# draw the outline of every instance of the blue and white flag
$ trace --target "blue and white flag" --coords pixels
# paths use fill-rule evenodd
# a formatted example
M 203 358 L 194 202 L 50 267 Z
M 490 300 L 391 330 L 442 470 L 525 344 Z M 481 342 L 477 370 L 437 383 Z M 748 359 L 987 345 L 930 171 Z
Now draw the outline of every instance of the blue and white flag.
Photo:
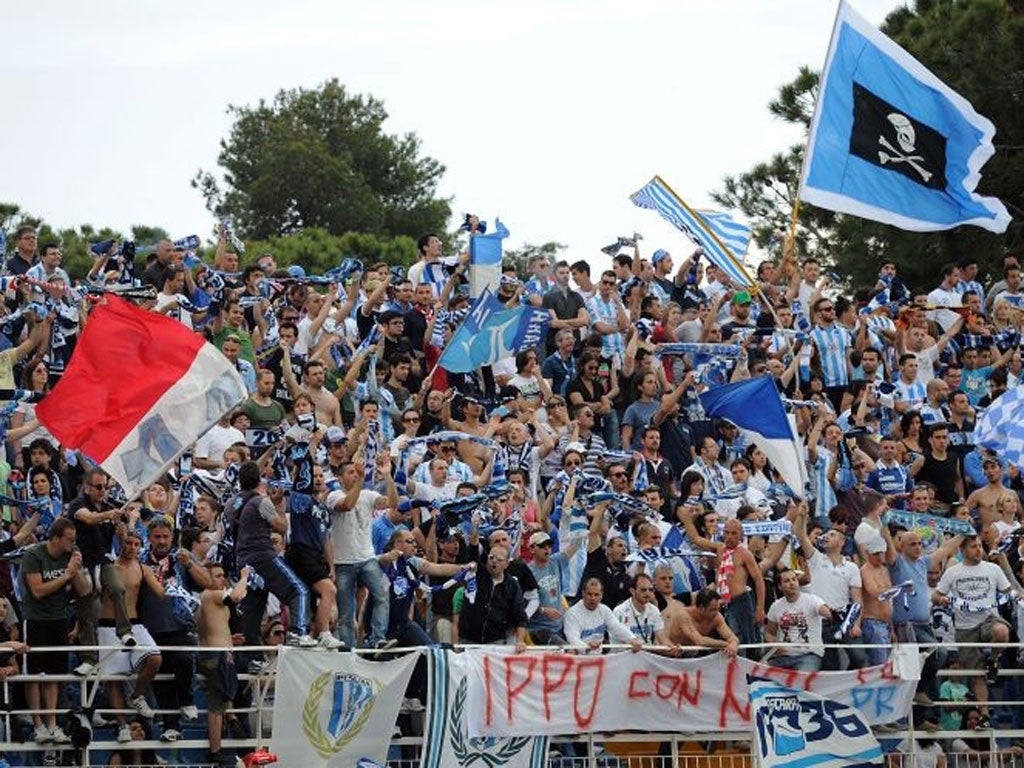
M 826 60 L 809 137 L 798 198 L 829 210 L 852 214 L 913 231 L 937 231 L 969 223 L 999 234 L 1005 231 L 1011 218 L 1000 200 L 975 194 L 982 166 L 993 155 L 995 127 L 963 98 L 841 0 Z
M 883 768 L 884 762 L 882 750 L 863 715 L 858 709 L 804 690 L 788 688 L 765 678 L 748 677 L 750 703 L 760 767 L 765 768 Z
M 742 254 L 734 254 L 699 213 L 690 207 L 677 196 L 659 176 L 655 176 L 651 181 L 631 196 L 631 201 L 639 207 L 657 211 L 662 217 L 682 232 L 694 243 L 703 248 L 705 256 L 720 269 L 724 271 L 735 285 L 743 287 L 754 287 L 755 280 L 741 263 Z
M 477 299 L 461 326 L 456 331 L 441 356 L 438 364 L 449 372 L 471 372 L 480 367 L 514 355 L 520 351 L 537 347 L 545 337 L 551 317 L 550 310 L 524 306 L 507 309 L 493 294 L 489 289 L 485 289 Z
M 469 273 L 470 295 L 474 297 L 481 295 L 486 288 L 496 289 L 500 283 L 502 259 L 502 240 L 509 236 L 507 228 L 496 218 L 494 232 L 486 234 L 471 235 L 469 244 L 470 262 Z
M 997 398 L 986 410 L 976 424 L 973 435 L 975 445 L 996 451 L 997 455 L 1024 470 L 1024 387 L 1018 386 L 1007 391 Z
M 741 258 L 746 254 L 749 247 L 752 232 L 751 227 L 735 220 L 729 212 L 700 209 L 698 213 L 708 227 L 729 250 L 734 256 Z
M 699 395 L 702 406 L 708 417 L 726 418 L 740 428 L 747 441 L 756 444 L 767 456 L 787 484 L 797 493 L 802 493 L 807 481 L 805 464 L 794 424 L 787 415 L 773 377 L 761 376 L 713 388 Z

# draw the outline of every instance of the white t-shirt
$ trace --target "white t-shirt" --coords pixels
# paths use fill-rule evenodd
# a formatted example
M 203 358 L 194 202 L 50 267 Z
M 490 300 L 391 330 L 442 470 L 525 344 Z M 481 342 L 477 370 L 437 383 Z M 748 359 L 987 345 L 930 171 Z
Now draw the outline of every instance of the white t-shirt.
M 631 631 L 634 636 L 646 644 L 654 644 L 656 633 L 664 630 L 664 622 L 661 614 L 657 609 L 656 605 L 649 603 L 645 603 L 642 610 L 638 611 L 633 603 L 632 599 L 627 599 L 612 611 L 617 620 Z
M 190 329 L 194 329 L 192 314 L 188 311 L 180 307 L 168 312 L 167 315 L 177 320 Z M 165 294 L 162 291 L 157 294 L 156 311 L 159 311 L 172 302 L 178 300 L 178 295 Z
M 427 501 L 444 500 L 455 499 L 459 482 L 455 481 L 447 481 L 443 486 L 437 487 L 429 483 L 417 483 L 414 494 L 414 498 Z
M 948 290 L 938 287 L 929 293 L 927 297 L 929 304 L 938 307 L 961 307 L 962 296 L 954 290 Z M 957 313 L 947 309 L 937 309 L 928 313 L 930 319 L 934 320 L 945 332 L 958 318 Z
M 807 561 L 811 579 L 808 589 L 809 593 L 818 597 L 833 610 L 845 610 L 851 599 L 850 588 L 860 588 L 862 584 L 860 571 L 856 565 L 845 558 L 840 564 L 836 565 L 822 552 L 815 550 Z
M 358 564 L 374 558 L 371 530 L 375 514 L 377 501 L 383 495 L 371 490 L 361 490 L 354 509 L 342 512 L 336 511 L 335 506 L 348 494 L 343 490 L 330 492 L 326 500 L 326 505 L 332 512 L 332 528 L 331 532 L 334 552 L 334 564 Z
M 936 590 L 953 600 L 954 625 L 957 630 L 966 630 L 978 627 L 990 616 L 997 616 L 996 592 L 1009 589 L 1010 585 L 1006 576 L 996 564 L 984 560 L 975 565 L 959 563 L 947 569 L 942 575 Z
M 934 364 L 939 358 L 939 354 L 938 346 L 934 344 L 917 352 L 907 349 L 907 354 L 913 354 L 917 358 L 918 364 L 917 381 L 926 386 L 934 377 Z
M 606 632 L 612 643 L 629 643 L 633 638 L 633 633 L 617 619 L 610 608 L 602 603 L 593 610 L 587 609 L 584 601 L 580 600 L 567 611 L 564 618 L 564 635 L 570 645 L 585 648 L 590 641 L 603 640 Z M 584 654 L 601 654 L 601 648 L 594 649 L 586 648 Z
M 777 642 L 789 644 L 789 647 L 777 649 L 783 655 L 797 655 L 808 653 L 824 656 L 824 648 L 822 644 L 822 618 L 818 612 L 824 601 L 816 595 L 802 592 L 795 602 L 791 602 L 784 597 L 778 599 L 771 605 L 766 618 L 778 626 Z
M 194 457 L 211 460 L 218 463 L 223 462 L 223 455 L 225 450 L 235 443 L 245 443 L 245 435 L 235 427 L 229 426 L 225 427 L 215 423 L 197 442 L 194 453 Z

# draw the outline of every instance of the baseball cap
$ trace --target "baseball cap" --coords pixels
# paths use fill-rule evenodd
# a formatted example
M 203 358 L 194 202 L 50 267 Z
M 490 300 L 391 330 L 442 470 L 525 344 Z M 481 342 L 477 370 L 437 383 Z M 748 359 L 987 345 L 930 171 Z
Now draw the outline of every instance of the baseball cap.
M 327 444 L 338 444 L 346 442 L 347 438 L 343 429 L 337 426 L 332 426 L 327 428 L 324 439 Z
M 873 538 L 866 546 L 868 553 L 877 554 L 885 553 L 887 550 L 887 545 L 885 541 L 879 538 Z
M 529 542 L 529 546 L 537 546 L 546 543 L 551 542 L 551 537 L 546 532 L 538 531 L 531 535 Z
M 749 292 L 740 290 L 734 293 L 731 299 L 731 304 L 738 304 L 747 303 L 747 304 L 751 303 L 751 297 Z
M 995 458 L 990 456 L 984 458 L 982 463 L 983 467 L 990 464 L 998 466 L 1001 466 L 1000 462 Z
M 670 256 L 669 252 L 663 249 L 659 249 L 654 252 L 652 259 L 652 264 L 657 264 L 662 260 Z

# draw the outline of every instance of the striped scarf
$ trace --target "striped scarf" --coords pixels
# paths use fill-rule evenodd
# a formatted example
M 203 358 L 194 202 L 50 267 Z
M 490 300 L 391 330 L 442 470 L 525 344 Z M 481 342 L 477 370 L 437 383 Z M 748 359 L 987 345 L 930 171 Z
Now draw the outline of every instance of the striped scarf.
M 975 535 L 976 532 L 972 523 L 968 521 L 944 518 L 931 515 L 914 513 L 897 510 L 889 510 L 883 517 L 884 524 L 891 524 L 911 530 L 922 528 L 929 528 L 944 533 L 955 535 Z
M 688 546 L 686 547 L 659 547 L 640 550 L 627 555 L 626 562 L 640 562 L 657 565 L 674 558 L 688 558 L 717 557 L 717 552 L 696 550 Z
M 792 535 L 792 529 L 791 522 L 787 520 L 778 520 L 774 521 L 741 521 L 743 535 L 746 537 L 755 536 L 788 536 Z M 718 534 L 721 535 L 724 531 L 724 523 L 718 523 L 717 528 Z
M 368 422 L 366 434 L 366 443 L 364 449 L 364 483 L 367 487 L 373 485 L 377 459 L 380 451 L 382 442 L 380 424 L 379 420 L 373 419 Z
M 743 350 L 739 345 L 733 344 L 674 342 L 658 344 L 655 349 L 655 355 L 659 357 L 689 354 L 713 358 L 737 359 Z

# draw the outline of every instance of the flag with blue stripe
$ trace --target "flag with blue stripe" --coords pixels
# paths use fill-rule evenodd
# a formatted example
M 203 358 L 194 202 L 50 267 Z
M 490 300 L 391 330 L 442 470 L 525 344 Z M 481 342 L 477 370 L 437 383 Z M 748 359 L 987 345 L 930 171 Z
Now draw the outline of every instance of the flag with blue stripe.
M 884 764 L 882 749 L 860 710 L 840 702 L 797 688 L 789 688 L 769 679 L 748 676 L 751 711 L 760 766 L 764 768 L 882 768 Z
M 499 220 L 495 220 L 495 232 L 471 236 L 469 244 L 470 261 L 469 276 L 471 296 L 477 297 L 488 287 L 496 289 L 499 284 L 501 276 L 502 254 L 502 240 L 508 237 L 509 231 Z
M 456 331 L 437 363 L 450 372 L 471 372 L 483 365 L 488 365 L 514 355 L 520 351 L 537 347 L 545 337 L 551 317 L 550 310 L 524 306 L 507 309 L 493 294 L 489 289 L 485 289 L 477 299 L 462 324 Z
M 754 287 L 754 280 L 739 260 L 742 254 L 736 254 L 732 252 L 703 217 L 696 211 L 688 206 L 659 176 L 655 176 L 651 181 L 631 196 L 631 201 L 639 207 L 657 211 L 666 220 L 682 232 L 693 242 L 704 250 L 704 255 L 720 269 L 724 271 L 736 286 Z
M 1017 386 L 998 397 L 985 411 L 976 424 L 973 436 L 975 445 L 996 451 L 998 456 L 1024 470 L 1024 386 Z
M 975 194 L 982 166 L 994 153 L 995 127 L 963 98 L 841 0 L 826 60 L 809 137 L 798 198 L 823 208 L 855 215 L 914 231 L 937 231 L 969 223 L 999 234 L 1005 231 L 1011 218 L 1000 200 Z
M 700 209 L 698 213 L 708 227 L 729 250 L 733 255 L 741 258 L 748 252 L 752 232 L 751 227 L 735 220 L 729 212 Z
M 787 415 L 773 377 L 766 375 L 709 389 L 698 396 L 707 417 L 726 418 L 740 428 L 747 441 L 755 444 L 764 452 L 790 488 L 798 494 L 802 493 L 807 481 L 806 470 L 801 446 L 797 438 L 794 424 Z

